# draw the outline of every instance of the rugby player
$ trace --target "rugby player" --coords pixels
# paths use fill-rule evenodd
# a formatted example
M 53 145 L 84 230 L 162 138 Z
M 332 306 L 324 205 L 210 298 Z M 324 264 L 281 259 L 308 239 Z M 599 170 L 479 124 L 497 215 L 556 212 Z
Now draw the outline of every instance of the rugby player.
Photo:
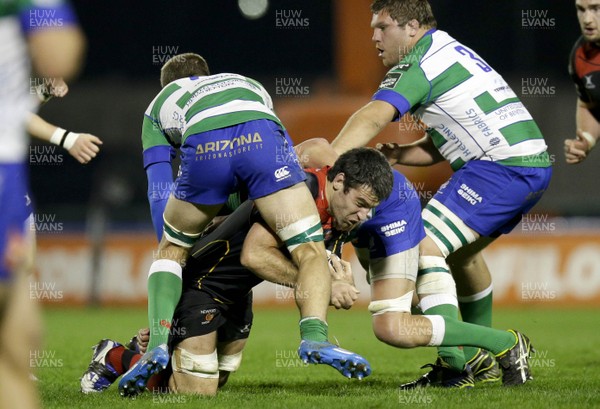
M 600 71 L 597 67 L 600 63 L 600 0 L 575 0 L 577 15 L 582 35 L 576 42 L 570 55 L 568 69 L 576 88 L 578 98 L 576 108 L 576 138 L 565 140 L 564 146 L 566 161 L 570 164 L 576 164 L 582 162 L 594 147 L 600 135 L 600 110 L 598 106 L 600 99 Z
M 36 101 L 29 88 L 32 67 L 38 75 L 48 78 L 61 77 L 72 77 L 79 69 L 85 41 L 77 22 L 74 12 L 66 2 L 58 0 L 51 3 L 20 0 L 0 3 L 0 73 L 2 80 L 0 95 L 0 356 L 0 407 L 31 409 L 39 406 L 37 391 L 30 378 L 31 368 L 27 365 L 31 350 L 39 347 L 40 327 L 39 313 L 34 302 L 29 299 L 27 274 L 31 272 L 33 260 L 33 247 L 27 240 L 23 221 L 28 217 L 24 199 L 28 183 L 26 153 L 28 141 L 25 128 L 28 113 L 36 109 Z M 62 24 L 36 24 L 43 15 L 54 15 Z
M 159 201 L 152 206 L 154 224 L 165 226 L 157 252 L 157 258 L 150 267 L 148 282 L 148 311 L 150 330 L 149 352 L 123 378 L 119 385 L 124 396 L 134 395 L 144 390 L 148 372 L 155 373 L 165 367 L 170 354 L 166 345 L 172 316 L 182 292 L 182 268 L 191 248 L 203 230 L 219 211 L 231 193 L 241 184 L 245 185 L 265 221 L 285 243 L 299 272 L 297 283 L 310 296 L 296 299 L 300 314 L 300 354 L 317 356 L 337 367 L 342 359 L 345 363 L 344 374 L 351 368 L 361 367 L 364 371 L 350 370 L 352 376 L 360 377 L 368 375 L 370 365 L 363 357 L 343 350 L 328 342 L 326 314 L 330 298 L 330 279 L 322 231 L 317 210 L 304 181 L 305 177 L 288 134 L 273 110 L 271 98 L 261 84 L 250 78 L 235 74 L 210 75 L 206 61 L 200 55 L 188 53 L 174 56 L 161 68 L 161 84 L 163 88 L 150 104 L 145 114 L 142 129 L 145 168 L 149 177 L 149 184 L 167 184 L 172 180 L 171 159 L 172 148 L 179 148 L 181 153 L 180 173 L 165 206 Z
M 471 49 L 459 43 L 447 33 L 440 30 L 427 0 L 376 0 L 371 4 L 373 40 L 384 65 L 390 68 L 370 102 L 351 116 L 331 145 L 339 153 L 369 143 L 386 125 L 409 112 L 425 125 L 426 136 L 409 145 L 387 144 L 379 147 L 393 165 L 425 166 L 447 160 L 456 173 L 438 191 L 425 207 L 422 214 L 427 234 L 420 246 L 419 270 L 416 288 L 422 310 L 431 319 L 428 327 L 436 335 L 430 344 L 437 346 L 453 344 L 454 332 L 447 331 L 446 318 L 459 319 L 456 286 L 446 259 L 452 254 L 469 285 L 462 285 L 471 292 L 461 294 L 470 311 L 465 311 L 463 318 L 485 325 L 491 321 L 491 278 L 480 254 L 481 250 L 499 236 L 508 233 L 538 201 L 548 186 L 552 171 L 546 144 L 537 125 L 525 107 L 502 77 Z M 472 360 L 481 352 L 476 348 L 439 347 L 439 356 L 429 373 L 416 381 L 401 386 L 407 388 L 435 384 L 460 387 L 472 383 L 466 373 L 460 382 L 460 374 L 467 371 L 467 362 Z M 522 385 L 531 378 L 528 362 L 531 346 L 527 337 L 517 331 L 509 331 L 499 338 L 495 355 L 503 369 L 502 380 L 504 385 Z M 486 336 L 480 326 L 472 328 L 470 335 L 473 339 Z
M 367 280 L 371 286 L 371 301 L 369 309 L 373 316 L 373 330 L 378 339 L 390 345 L 401 348 L 411 348 L 419 346 L 428 346 L 440 343 L 445 346 L 473 346 L 477 351 L 461 372 L 444 368 L 429 374 L 426 385 L 446 387 L 472 388 L 476 382 L 488 382 L 500 380 L 503 372 L 491 351 L 495 354 L 502 354 L 502 339 L 512 331 L 503 331 L 471 324 L 447 317 L 411 315 L 411 307 L 416 304 L 414 294 L 419 262 L 419 243 L 426 236 L 420 214 L 421 208 L 417 193 L 411 184 L 401 173 L 394 170 L 394 189 L 391 195 L 375 208 L 374 216 L 359 227 L 352 241 L 358 258 L 367 273 Z M 252 263 L 245 263 L 250 269 L 260 270 L 265 255 L 271 250 L 268 234 L 253 234 L 254 225 L 244 246 L 243 261 L 247 258 L 245 252 L 253 254 Z M 320 162 L 337 155 L 325 139 L 306 141 L 297 147 L 300 156 L 308 155 Z M 444 333 L 435 332 L 430 323 L 431 320 L 444 320 Z M 516 370 L 518 362 L 503 370 L 509 372 Z M 327 167 L 319 171 L 307 170 L 308 172 L 327 173 Z

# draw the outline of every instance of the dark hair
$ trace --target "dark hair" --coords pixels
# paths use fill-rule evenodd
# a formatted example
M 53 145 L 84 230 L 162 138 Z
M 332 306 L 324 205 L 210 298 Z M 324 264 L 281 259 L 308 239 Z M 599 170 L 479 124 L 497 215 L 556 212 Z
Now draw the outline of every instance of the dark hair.
M 365 187 L 370 188 L 379 201 L 386 199 L 391 193 L 393 186 L 393 175 L 391 167 L 382 153 L 372 148 L 363 147 L 350 150 L 341 155 L 336 161 L 332 168 L 328 171 L 327 178 L 331 183 L 337 174 L 343 173 L 345 177 L 344 182 L 344 192 L 346 192 L 351 188 Z
M 396 20 L 401 27 L 413 19 L 417 20 L 421 26 L 428 28 L 433 28 L 437 27 L 437 23 L 428 0 L 375 0 L 371 5 L 371 11 L 375 14 L 384 11 L 388 13 L 392 19 Z
M 200 55 L 192 53 L 184 53 L 173 56 L 165 63 L 161 69 L 160 81 L 162 87 L 164 87 L 171 82 L 179 79 L 194 76 L 203 76 L 210 75 L 209 68 L 205 59 Z

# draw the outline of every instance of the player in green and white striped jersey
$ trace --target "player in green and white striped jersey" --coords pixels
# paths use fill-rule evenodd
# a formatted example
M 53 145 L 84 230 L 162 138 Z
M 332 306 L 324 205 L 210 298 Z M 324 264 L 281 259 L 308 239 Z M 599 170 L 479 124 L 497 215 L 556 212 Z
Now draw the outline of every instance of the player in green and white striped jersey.
M 149 377 L 166 366 L 170 356 L 166 346 L 174 311 L 182 293 L 182 267 L 191 248 L 203 230 L 226 202 L 229 195 L 243 185 L 268 225 L 286 245 L 299 272 L 297 285 L 300 289 L 296 301 L 301 313 L 300 330 L 302 340 L 298 353 L 306 362 L 329 364 L 345 376 L 360 379 L 370 374 L 370 366 L 363 357 L 329 343 L 326 316 L 331 291 L 330 278 L 320 219 L 314 200 L 304 181 L 306 177 L 294 152 L 291 139 L 273 110 L 271 98 L 261 84 L 250 78 L 235 74 L 210 75 L 207 63 L 200 55 L 188 53 L 174 56 L 161 69 L 161 90 L 146 110 L 142 130 L 144 161 L 149 183 L 149 193 L 170 194 L 166 200 L 151 201 L 151 207 L 155 229 L 161 227 L 162 237 L 148 277 L 148 310 L 150 333 L 148 352 L 120 379 L 119 388 L 122 395 L 136 395 L 144 390 Z M 180 371 L 187 376 L 211 378 L 216 357 L 215 351 L 183 351 Z M 179 174 L 171 193 L 171 159 L 174 147 L 181 150 L 181 164 Z
M 33 266 L 34 243 L 27 231 L 24 223 L 29 213 L 25 198 L 28 188 L 27 143 L 26 123 L 30 112 L 35 110 L 38 102 L 31 90 L 32 79 L 31 70 L 48 80 L 55 77 L 70 77 L 78 70 L 83 48 L 75 14 L 65 0 L 46 1 L 34 0 L 0 0 L 0 77 L 2 81 L 0 90 L 0 341 L 0 408 L 39 408 L 37 392 L 30 375 L 32 370 L 27 361 L 30 351 L 39 347 L 40 321 L 36 303 L 27 296 L 28 276 Z
M 437 23 L 427 0 L 375 0 L 371 7 L 373 14 L 371 25 L 374 30 L 373 40 L 383 62 L 390 69 L 370 102 L 351 117 L 332 144 L 338 154 L 357 146 L 364 146 L 388 124 L 409 112 L 424 125 L 426 136 L 411 145 L 388 144 L 380 148 L 392 163 L 417 166 L 426 166 L 446 159 L 456 172 L 428 203 L 422 214 L 427 234 L 420 246 L 419 272 L 417 287 L 421 307 L 431 321 L 432 331 L 444 339 L 453 335 L 438 316 L 458 317 L 458 303 L 455 285 L 446 258 L 453 263 L 453 271 L 470 280 L 461 287 L 470 289 L 461 305 L 462 317 L 472 323 L 489 326 L 491 322 L 491 278 L 479 251 L 501 234 L 508 233 L 537 202 L 549 184 L 551 168 L 543 137 L 533 118 L 502 77 L 476 53 L 436 27 Z M 460 372 L 473 366 L 476 378 L 480 374 L 486 382 L 486 370 L 478 372 L 485 357 L 475 348 L 438 348 L 440 357 L 431 371 L 422 378 L 403 387 L 409 388 L 429 384 L 456 386 L 453 378 L 460 378 Z M 503 371 L 503 384 L 521 384 L 531 378 L 527 362 L 530 346 L 526 337 L 516 331 L 512 340 L 502 340 L 507 352 L 496 356 L 503 367 L 513 365 L 512 369 Z

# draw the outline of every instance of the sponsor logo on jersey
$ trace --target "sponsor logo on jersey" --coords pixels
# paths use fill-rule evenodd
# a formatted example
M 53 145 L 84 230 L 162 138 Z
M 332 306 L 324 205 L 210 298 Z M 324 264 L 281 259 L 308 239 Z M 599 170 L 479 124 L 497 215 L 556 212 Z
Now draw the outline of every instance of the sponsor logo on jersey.
M 274 175 L 276 179 L 276 182 L 278 182 L 287 178 L 290 177 L 290 172 L 287 165 L 278 169 L 274 172 Z
M 458 194 L 464 199 L 472 205 L 475 205 L 482 202 L 482 197 L 475 191 L 465 184 L 463 183 L 457 191 Z
M 255 132 L 254 135 L 250 134 L 241 136 L 226 140 L 212 141 L 197 145 L 196 154 L 203 154 L 212 152 L 216 152 L 230 150 L 234 150 L 242 146 L 246 145 L 259 143 L 263 142 L 261 135 L 257 132 Z
M 386 75 L 386 76 L 381 83 L 379 87 L 379 89 L 386 88 L 394 88 L 401 77 L 402 77 L 403 73 L 397 72 L 393 72 L 395 73 L 390 73 Z
M 236 155 L 252 151 L 263 149 L 263 140 L 261 136 L 257 131 L 253 134 L 241 135 L 241 136 L 230 139 L 206 142 L 198 144 L 196 150 L 196 161 L 226 158 L 230 158 Z
M 396 221 L 381 227 L 380 230 L 386 237 L 390 237 L 399 234 L 403 233 L 406 229 L 407 222 L 404 220 L 399 220 L 401 221 Z
M 413 65 L 409 63 L 403 63 L 398 65 L 394 68 L 395 70 L 408 71 L 408 69 Z

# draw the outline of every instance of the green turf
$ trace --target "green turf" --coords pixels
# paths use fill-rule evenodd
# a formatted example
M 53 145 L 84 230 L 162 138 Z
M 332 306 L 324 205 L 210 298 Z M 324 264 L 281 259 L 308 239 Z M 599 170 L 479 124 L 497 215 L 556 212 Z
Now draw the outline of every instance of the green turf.
M 538 352 L 533 364 L 534 381 L 524 386 L 509 388 L 493 385 L 478 387 L 469 391 L 426 389 L 414 392 L 398 392 L 398 383 L 411 380 L 423 372 L 418 367 L 434 359 L 434 348 L 399 350 L 378 342 L 372 333 L 369 315 L 364 307 L 353 311 L 332 311 L 329 318 L 331 339 L 334 335 L 342 346 L 360 352 L 369 359 L 374 369 L 373 375 L 363 381 L 347 380 L 327 366 L 305 366 L 294 357 L 298 343 L 297 312 L 291 309 L 255 310 L 255 322 L 240 370 L 230 377 L 230 381 L 216 398 L 203 398 L 181 395 L 165 395 L 146 393 L 134 399 L 121 399 L 115 384 L 102 394 L 84 395 L 79 392 L 79 378 L 87 366 L 91 355 L 90 347 L 100 339 L 107 337 L 124 342 L 145 322 L 145 309 L 49 309 L 44 312 L 46 327 L 44 348 L 38 351 L 37 374 L 44 408 L 160 408 L 289 408 L 404 408 L 423 407 L 451 409 L 456 408 L 583 408 L 600 407 L 600 336 L 598 310 L 566 310 L 542 309 L 498 310 L 494 316 L 495 327 L 520 329 L 530 336 Z

